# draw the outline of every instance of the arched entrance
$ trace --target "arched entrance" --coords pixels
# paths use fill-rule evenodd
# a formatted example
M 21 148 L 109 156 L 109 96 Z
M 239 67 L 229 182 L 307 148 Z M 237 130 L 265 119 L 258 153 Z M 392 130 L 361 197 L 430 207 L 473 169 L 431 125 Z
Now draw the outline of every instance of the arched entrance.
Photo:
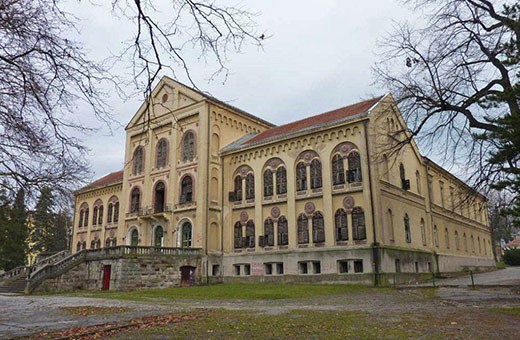
M 156 247 L 163 247 L 164 241 L 164 231 L 162 227 L 163 226 L 156 226 L 155 230 L 154 231 L 154 241 L 153 246 Z
M 184 248 L 191 248 L 192 246 L 192 224 L 188 221 L 187 221 L 182 224 L 181 231 L 181 247 Z
M 181 286 L 184 287 L 193 286 L 195 282 L 195 270 L 196 268 L 192 266 L 182 266 L 181 268 L 180 266 L 181 280 Z
M 131 232 L 130 241 L 130 246 L 138 246 L 139 242 L 139 234 L 137 229 L 133 229 Z
M 157 212 L 162 212 L 164 211 L 165 203 L 165 186 L 163 182 L 158 182 L 155 188 L 155 199 L 154 212 L 159 213 Z

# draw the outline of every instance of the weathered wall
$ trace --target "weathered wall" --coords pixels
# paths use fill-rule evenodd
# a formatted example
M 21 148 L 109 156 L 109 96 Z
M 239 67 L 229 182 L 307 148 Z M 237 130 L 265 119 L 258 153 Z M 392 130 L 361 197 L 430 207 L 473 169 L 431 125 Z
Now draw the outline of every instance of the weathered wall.
M 187 257 L 152 255 L 140 255 L 138 256 L 126 256 L 121 258 L 89 261 L 80 264 L 67 272 L 56 277 L 47 279 L 33 291 L 38 292 L 64 291 L 81 289 L 90 290 L 101 290 L 103 281 L 103 270 L 105 265 L 110 265 L 111 269 L 110 290 L 132 290 L 142 288 L 161 288 L 181 285 L 181 275 L 180 268 L 183 266 L 191 266 L 195 268 L 194 284 L 199 284 L 201 280 L 201 261 L 199 257 Z

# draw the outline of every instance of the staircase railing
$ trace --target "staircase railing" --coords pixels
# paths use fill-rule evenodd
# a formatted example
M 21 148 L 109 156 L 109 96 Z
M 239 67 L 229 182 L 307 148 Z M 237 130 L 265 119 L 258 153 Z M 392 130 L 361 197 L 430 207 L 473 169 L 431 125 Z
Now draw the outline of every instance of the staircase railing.
M 111 258 L 119 258 L 124 256 L 139 255 L 156 255 L 179 256 L 201 256 L 201 248 L 178 248 L 156 247 L 124 246 L 117 246 L 90 250 L 83 250 L 64 258 L 60 261 L 47 264 L 32 272 L 29 275 L 26 291 L 28 293 L 32 292 L 41 282 L 48 278 L 55 277 L 69 270 L 83 262 L 87 261 L 100 260 Z
M 0 275 L 0 281 L 1 281 L 19 276 L 28 274 L 30 267 L 20 266 L 19 266 L 1 274 Z

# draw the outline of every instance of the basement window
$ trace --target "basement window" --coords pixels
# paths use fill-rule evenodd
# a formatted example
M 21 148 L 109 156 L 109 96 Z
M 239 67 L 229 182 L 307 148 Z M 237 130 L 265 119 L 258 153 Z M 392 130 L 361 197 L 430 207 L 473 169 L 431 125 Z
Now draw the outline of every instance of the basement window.
M 337 261 L 338 265 L 338 272 L 341 273 L 348 273 L 348 260 L 339 260 Z
M 357 273 L 362 273 L 363 271 L 363 260 L 354 260 L 354 272 Z

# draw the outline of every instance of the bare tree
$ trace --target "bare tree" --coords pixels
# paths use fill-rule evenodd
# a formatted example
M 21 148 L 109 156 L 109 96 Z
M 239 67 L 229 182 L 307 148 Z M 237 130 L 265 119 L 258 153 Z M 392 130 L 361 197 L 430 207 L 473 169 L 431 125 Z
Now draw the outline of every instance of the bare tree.
M 124 92 L 118 86 L 120 80 L 110 72 L 110 65 L 89 59 L 85 47 L 80 42 L 71 40 L 69 32 L 77 32 L 79 19 L 63 10 L 63 2 L 59 0 L 0 0 L 0 176 L 7 187 L 14 187 L 14 181 L 31 193 L 31 189 L 52 186 L 55 191 L 64 191 L 76 187 L 85 177 L 89 167 L 84 163 L 86 151 L 81 142 L 81 135 L 92 130 L 80 119 L 87 114 L 78 110 L 88 107 L 90 113 L 106 124 L 112 120 L 107 102 L 107 91 Z M 226 72 L 226 52 L 230 50 L 240 50 L 242 44 L 248 42 L 260 44 L 262 39 L 254 34 L 253 14 L 236 7 L 220 7 L 212 1 L 170 0 L 171 12 L 161 21 L 150 0 L 113 0 L 112 5 L 112 15 L 125 17 L 134 24 L 135 38 L 117 57 L 129 63 L 134 72 L 133 82 L 147 99 L 160 73 L 165 70 L 174 75 L 177 70 L 189 75 L 189 62 L 184 55 L 185 48 L 198 49 L 202 57 L 214 57 L 218 65 L 216 72 Z
M 445 161 L 457 163 L 470 171 L 467 178 L 479 187 L 490 183 L 515 192 L 514 199 L 518 201 L 520 154 L 520 86 L 519 82 L 520 70 L 520 5 L 515 1 L 457 0 L 416 0 L 404 2 L 427 16 L 422 26 L 405 23 L 396 24 L 394 31 L 380 42 L 381 47 L 380 60 L 373 68 L 378 83 L 390 89 L 397 99 L 412 133 L 398 135 L 418 138 L 423 147 L 429 147 L 445 157 Z

